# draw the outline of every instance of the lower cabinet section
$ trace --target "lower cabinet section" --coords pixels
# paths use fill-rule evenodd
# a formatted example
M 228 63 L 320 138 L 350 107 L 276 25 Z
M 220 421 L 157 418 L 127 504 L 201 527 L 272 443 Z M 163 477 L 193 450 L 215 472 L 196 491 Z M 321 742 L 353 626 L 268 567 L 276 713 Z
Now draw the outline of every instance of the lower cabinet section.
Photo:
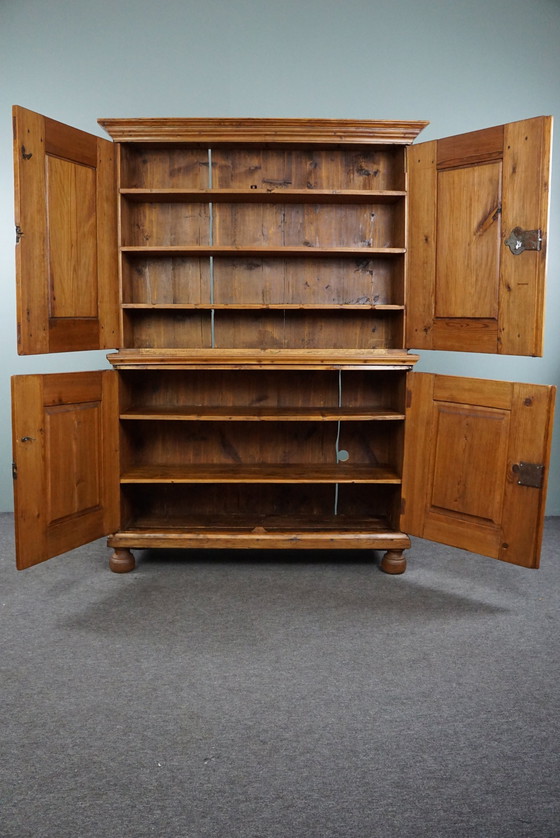
M 305 371 L 258 370 L 161 370 L 120 372 L 121 529 L 108 542 L 117 549 L 116 570 L 131 562 L 121 551 L 133 547 L 198 547 L 298 549 L 378 549 L 401 552 L 411 542 L 398 528 L 404 439 L 405 369 L 386 371 Z M 398 572 L 405 568 L 401 557 Z
M 366 367 L 294 368 L 293 355 L 259 356 L 249 369 L 236 365 L 219 367 L 216 355 L 191 367 L 150 362 L 140 355 L 131 368 L 63 374 L 17 376 L 12 379 L 14 476 L 17 566 L 21 570 L 106 535 L 115 551 L 110 567 L 124 571 L 135 567 L 130 548 L 356 549 L 385 550 L 382 569 L 397 574 L 406 568 L 402 552 L 409 547 L 408 533 L 527 567 L 538 568 L 549 463 L 555 387 L 410 372 L 413 363 L 384 358 Z
M 281 546 L 328 546 L 372 548 L 383 534 L 386 541 L 394 530 L 393 512 L 399 492 L 371 485 L 319 484 L 255 484 L 231 483 L 226 485 L 218 484 L 169 485 L 122 487 L 123 507 L 126 511 L 121 531 L 110 543 L 115 543 L 124 535 L 130 543 L 130 534 L 152 544 L 155 538 L 162 542 L 190 540 L 199 545 L 215 540 L 217 546 L 248 546 L 252 540 L 273 541 Z

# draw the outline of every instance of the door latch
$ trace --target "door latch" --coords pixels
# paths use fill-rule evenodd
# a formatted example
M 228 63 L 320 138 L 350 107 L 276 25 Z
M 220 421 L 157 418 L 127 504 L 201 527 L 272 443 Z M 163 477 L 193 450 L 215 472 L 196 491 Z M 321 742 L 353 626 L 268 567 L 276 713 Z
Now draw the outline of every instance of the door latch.
M 511 467 L 517 478 L 518 485 L 541 489 L 544 482 L 544 465 L 535 463 L 519 462 Z
M 515 227 L 510 234 L 505 240 L 505 244 L 514 255 L 518 255 L 526 250 L 540 251 L 542 246 L 542 232 L 540 229 L 530 230 L 524 230 L 520 227 Z

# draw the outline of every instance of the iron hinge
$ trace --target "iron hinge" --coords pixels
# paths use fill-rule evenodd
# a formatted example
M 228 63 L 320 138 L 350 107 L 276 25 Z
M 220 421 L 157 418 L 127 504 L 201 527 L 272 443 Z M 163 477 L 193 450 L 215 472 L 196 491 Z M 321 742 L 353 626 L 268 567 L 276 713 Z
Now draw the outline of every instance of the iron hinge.
M 526 250 L 536 251 L 540 251 L 542 247 L 542 232 L 540 229 L 530 230 L 524 230 L 520 227 L 515 227 L 511 232 L 509 236 L 505 241 L 505 245 L 509 247 L 510 251 L 515 255 L 519 255 Z
M 12 462 L 12 476 L 14 480 L 17 479 L 17 464 L 14 462 Z
M 16 225 L 15 229 L 16 235 L 16 244 L 20 243 L 21 238 L 24 234 L 20 226 Z
M 544 464 L 520 462 L 512 466 L 513 471 L 516 475 L 518 485 L 541 489 L 544 482 Z

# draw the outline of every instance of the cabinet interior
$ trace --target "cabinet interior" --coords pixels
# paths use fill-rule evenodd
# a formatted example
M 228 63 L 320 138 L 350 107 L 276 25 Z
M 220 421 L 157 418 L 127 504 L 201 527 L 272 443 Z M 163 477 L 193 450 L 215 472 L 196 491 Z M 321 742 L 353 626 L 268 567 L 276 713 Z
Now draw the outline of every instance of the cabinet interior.
M 358 148 L 332 147 L 192 147 L 188 145 L 120 143 L 120 266 L 123 344 L 126 348 L 201 348 L 368 349 L 402 347 L 404 340 L 406 205 L 404 149 L 400 147 Z
M 201 144 L 120 142 L 119 146 L 121 302 L 123 345 L 131 350 L 360 350 L 400 348 L 404 342 L 406 183 L 404 148 L 395 145 L 361 146 L 302 144 Z M 405 371 L 356 371 L 339 369 L 235 369 L 233 362 L 228 369 L 180 370 L 120 370 L 121 513 L 124 530 L 254 531 L 328 531 L 369 533 L 397 528 L 404 434 Z
M 206 527 L 210 518 L 244 528 L 271 524 L 280 529 L 293 529 L 296 517 L 300 526 L 317 527 L 321 521 L 344 527 L 375 521 L 394 526 L 402 471 L 404 420 L 405 372 L 247 370 L 164 370 L 120 371 L 120 432 L 122 509 L 125 526 L 148 526 L 147 521 L 159 519 L 159 527 L 189 526 Z

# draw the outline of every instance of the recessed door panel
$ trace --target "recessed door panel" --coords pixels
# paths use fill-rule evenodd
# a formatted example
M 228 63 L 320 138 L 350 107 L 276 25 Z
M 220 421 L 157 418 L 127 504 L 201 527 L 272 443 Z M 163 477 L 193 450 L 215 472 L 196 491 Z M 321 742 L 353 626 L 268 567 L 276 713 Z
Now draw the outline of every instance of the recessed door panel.
M 118 525 L 119 514 L 117 373 L 110 371 L 17 376 L 12 379 L 14 482 L 17 568 L 23 569 L 115 531 Z
M 97 282 L 84 282 L 84 277 L 97 276 L 97 254 L 95 220 L 96 202 L 96 175 L 93 167 L 47 155 L 47 175 L 48 247 L 50 259 L 50 316 L 55 318 L 62 317 L 96 317 L 98 312 Z
M 85 513 L 101 505 L 101 491 L 99 467 L 102 456 L 100 448 L 102 440 L 102 404 L 98 400 L 82 404 L 54 405 L 45 407 L 45 437 L 48 442 L 46 453 L 46 469 L 48 480 L 47 500 L 48 504 L 48 519 L 50 523 L 78 513 Z M 75 476 L 71 482 L 65 478 L 70 471 Z M 64 451 L 64 456 L 60 457 L 60 451 Z
M 555 387 L 416 373 L 410 373 L 403 478 L 403 513 L 400 526 L 408 533 L 528 567 L 538 567 L 544 512 Z
M 501 206 L 501 163 L 494 163 L 438 172 L 437 246 L 436 261 L 437 268 L 436 283 L 435 313 L 437 318 L 496 318 L 498 310 L 498 285 L 496 279 L 499 273 L 500 237 L 499 210 Z
M 500 477 L 506 469 L 510 411 L 442 402 L 436 402 L 436 443 L 431 494 L 431 507 L 443 514 L 448 512 L 465 518 L 473 518 L 493 524 L 499 524 L 503 495 L 503 482 Z M 490 473 L 487 468 L 489 455 L 495 466 Z M 453 468 L 449 467 L 450 451 L 453 455 Z

